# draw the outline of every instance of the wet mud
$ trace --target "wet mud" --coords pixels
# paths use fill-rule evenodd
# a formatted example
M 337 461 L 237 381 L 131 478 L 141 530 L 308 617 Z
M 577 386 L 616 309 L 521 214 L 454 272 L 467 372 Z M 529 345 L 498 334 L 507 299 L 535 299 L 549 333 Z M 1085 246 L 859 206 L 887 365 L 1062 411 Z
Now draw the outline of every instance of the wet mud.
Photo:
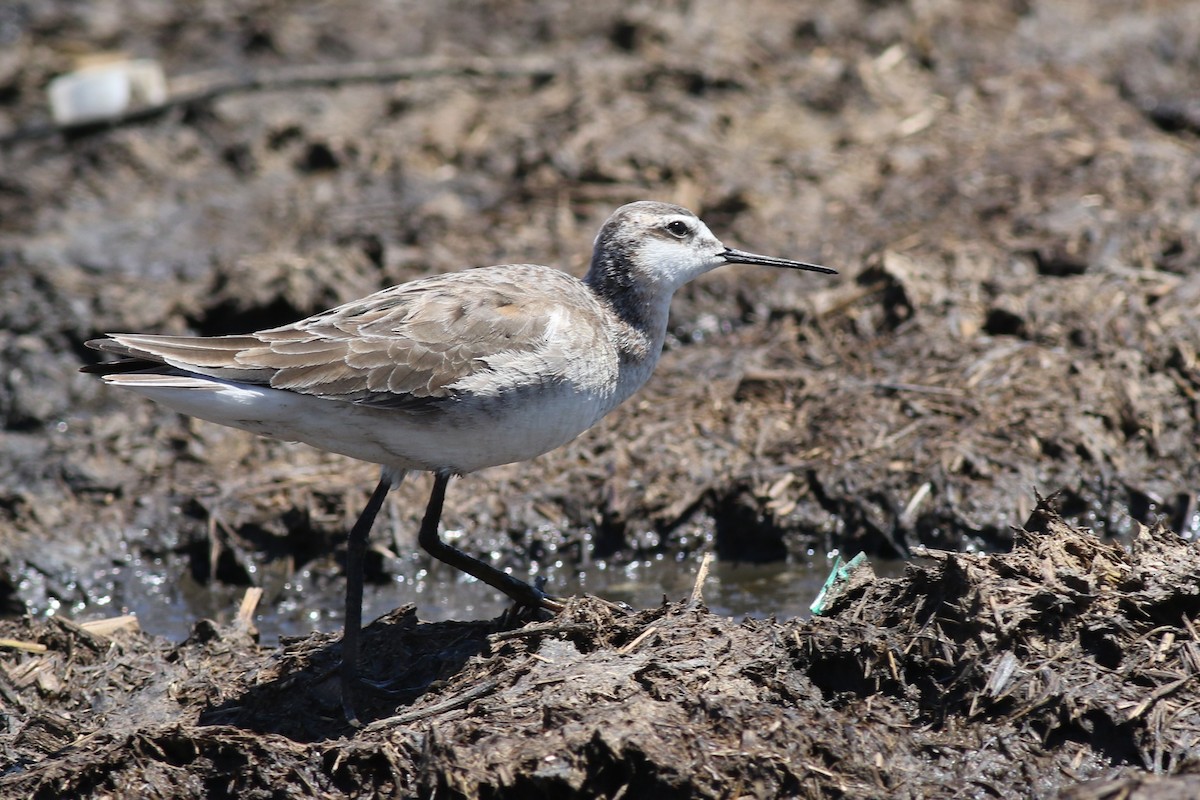
M 1195 797 L 1196 549 L 1200 484 L 1200 20 L 1193 3 L 549 2 L 423 4 L 218 2 L 195 6 L 11 2 L 0 8 L 0 602 L 0 734 L 4 796 L 380 794 L 459 796 L 942 796 Z M 692 284 L 676 298 L 667 350 L 650 385 L 582 438 L 533 462 L 471 474 L 451 484 L 444 524 L 458 545 L 551 585 L 649 558 L 671 559 L 690 574 L 704 551 L 730 562 L 807 561 L 830 550 L 915 560 L 904 576 L 866 582 L 823 618 L 735 621 L 678 600 L 628 614 L 595 598 L 577 598 L 562 616 L 514 627 L 489 622 L 422 622 L 422 597 L 369 629 L 367 671 L 400 694 L 366 699 L 369 727 L 352 732 L 337 719 L 334 681 L 345 530 L 375 482 L 373 467 L 197 422 L 103 387 L 77 369 L 95 356 L 82 343 L 104 331 L 234 333 L 280 324 L 415 276 L 497 262 L 547 262 L 582 275 L 596 228 L 618 204 L 648 197 L 694 208 L 728 245 L 836 266 L 838 278 L 729 267 Z M 161 61 L 174 99 L 115 122 L 56 130 L 45 105 L 45 83 L 101 50 Z M 376 589 L 419 585 L 431 568 L 412 541 L 429 483 L 418 477 L 395 494 L 369 556 Z M 150 603 L 184 608 L 197 595 L 214 607 L 181 644 L 139 630 L 80 627 Z M 253 619 L 297 618 L 283 643 L 256 644 Z M 250 616 L 237 617 L 237 601 L 250 587 L 266 590 Z
M 1040 504 L 1016 535 L 1012 553 L 986 555 L 927 550 L 901 578 L 865 580 L 819 618 L 738 622 L 708 613 L 700 598 L 629 612 L 592 597 L 579 597 L 554 619 L 511 627 L 495 622 L 419 623 L 411 605 L 376 620 L 366 631 L 367 673 L 393 692 L 361 703 L 363 729 L 349 729 L 339 713 L 336 637 L 316 635 L 267 648 L 256 645 L 250 627 L 200 622 L 182 645 L 129 631 L 100 636 L 61 619 L 4 623 L 4 636 L 47 648 L 8 662 L 2 692 L 23 723 L 7 738 L 1 786 L 7 796 L 277 796 L 408 795 L 464 797 L 662 796 L 667 797 L 1190 797 L 1200 788 L 1195 744 L 1200 730 L 1200 643 L 1194 621 L 1200 610 L 1200 553 L 1165 527 L 1139 529 L 1128 551 L 1066 524 L 1049 503 Z

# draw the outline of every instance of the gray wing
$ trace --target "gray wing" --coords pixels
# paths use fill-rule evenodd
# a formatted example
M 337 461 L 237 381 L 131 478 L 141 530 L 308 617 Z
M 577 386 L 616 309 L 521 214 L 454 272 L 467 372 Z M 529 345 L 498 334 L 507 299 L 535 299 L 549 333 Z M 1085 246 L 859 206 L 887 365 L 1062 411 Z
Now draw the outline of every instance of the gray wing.
M 96 365 L 86 370 L 107 373 L 144 369 L 163 371 L 166 367 L 185 372 L 342 400 L 382 406 L 414 406 L 452 396 L 455 383 L 489 368 L 489 359 L 543 352 L 547 358 L 563 357 L 563 350 L 551 341 L 564 324 L 571 330 L 594 330 L 592 304 L 566 301 L 588 296 L 585 288 L 575 279 L 555 269 L 523 265 L 451 273 L 402 284 L 288 325 L 245 335 L 201 337 L 116 334 L 87 343 L 93 348 L 125 357 L 126 361 Z

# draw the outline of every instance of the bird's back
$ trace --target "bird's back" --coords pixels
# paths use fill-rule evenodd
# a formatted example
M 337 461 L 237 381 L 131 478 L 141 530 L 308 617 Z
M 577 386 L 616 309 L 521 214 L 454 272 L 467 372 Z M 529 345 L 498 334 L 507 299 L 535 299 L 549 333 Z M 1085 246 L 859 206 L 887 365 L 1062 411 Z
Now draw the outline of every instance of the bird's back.
M 92 367 L 110 383 L 129 388 L 191 415 L 280 438 L 298 440 L 367 460 L 411 468 L 449 468 L 460 472 L 531 458 L 571 440 L 637 388 L 622 386 L 619 322 L 582 282 L 556 269 L 533 265 L 508 265 L 435 276 L 396 286 L 291 324 L 246 335 L 194 337 L 115 334 L 88 344 L 125 359 Z M 327 402 L 346 407 L 334 413 Z

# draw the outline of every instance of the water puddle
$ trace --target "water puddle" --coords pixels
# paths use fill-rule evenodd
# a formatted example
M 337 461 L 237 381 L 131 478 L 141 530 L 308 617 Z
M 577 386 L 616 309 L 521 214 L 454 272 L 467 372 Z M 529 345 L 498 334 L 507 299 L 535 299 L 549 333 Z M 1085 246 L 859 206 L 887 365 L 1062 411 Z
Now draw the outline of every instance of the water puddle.
M 197 619 L 208 618 L 227 623 L 235 614 L 245 587 L 199 585 L 186 574 L 165 580 L 148 568 L 139 578 L 137 565 L 127 565 L 128 575 L 115 576 L 112 603 L 75 610 L 78 619 L 93 619 L 120 613 L 134 613 L 145 631 L 179 642 L 186 638 Z M 829 573 L 831 559 L 817 558 L 806 564 L 753 564 L 712 562 L 702 597 L 709 610 L 720 616 L 785 619 L 810 616 L 809 607 Z M 370 620 L 408 602 L 417 605 L 419 619 L 428 621 L 486 619 L 499 615 L 508 605 L 504 598 L 489 587 L 438 563 L 426 572 L 415 556 L 408 573 L 385 585 L 367 585 L 364 598 L 364 620 Z M 561 596 L 587 593 L 640 608 L 656 606 L 666 599 L 688 599 L 696 581 L 698 559 L 676 561 L 666 557 L 618 567 L 595 563 L 587 571 L 571 574 L 560 570 L 547 584 L 548 591 Z M 264 644 L 273 645 L 282 637 L 300 636 L 316 631 L 334 632 L 341 628 L 344 584 L 339 574 L 323 579 L 304 572 L 285 577 L 259 576 L 266 593 L 257 610 L 256 621 Z M 903 564 L 872 564 L 879 574 L 898 574 Z

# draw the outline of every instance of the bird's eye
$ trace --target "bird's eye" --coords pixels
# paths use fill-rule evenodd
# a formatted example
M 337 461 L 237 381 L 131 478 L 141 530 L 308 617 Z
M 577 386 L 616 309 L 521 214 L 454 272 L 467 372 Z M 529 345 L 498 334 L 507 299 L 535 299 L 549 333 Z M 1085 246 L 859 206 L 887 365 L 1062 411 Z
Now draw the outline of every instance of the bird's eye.
M 685 238 L 691 232 L 689 226 L 684 222 L 680 220 L 673 220 L 666 225 L 666 229 L 673 235 L 679 238 Z

